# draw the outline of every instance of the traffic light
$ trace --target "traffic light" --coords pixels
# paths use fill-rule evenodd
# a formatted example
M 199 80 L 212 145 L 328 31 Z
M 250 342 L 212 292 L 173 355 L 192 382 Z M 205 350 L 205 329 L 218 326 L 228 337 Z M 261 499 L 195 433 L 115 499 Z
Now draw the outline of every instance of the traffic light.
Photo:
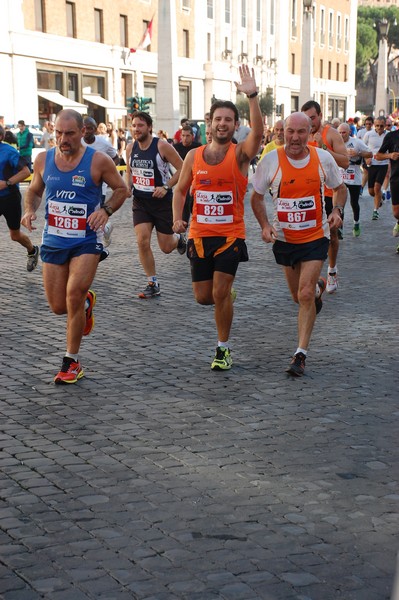
M 141 97 L 140 100 L 140 110 L 144 112 L 149 112 L 150 110 L 150 103 L 152 103 L 152 98 L 145 97 Z
M 128 97 L 127 100 L 128 105 L 127 107 L 130 114 L 131 114 L 139 110 L 140 110 L 140 98 L 139 96 L 135 96 L 133 97 Z

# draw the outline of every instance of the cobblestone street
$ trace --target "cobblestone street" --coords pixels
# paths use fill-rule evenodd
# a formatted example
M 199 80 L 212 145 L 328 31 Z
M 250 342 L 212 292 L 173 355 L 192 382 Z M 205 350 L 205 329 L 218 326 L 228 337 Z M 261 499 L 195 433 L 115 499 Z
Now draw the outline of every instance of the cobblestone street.
M 217 340 L 211 307 L 197 306 L 192 296 L 189 263 L 187 257 L 155 251 L 162 296 L 146 302 L 136 297 L 147 282 L 139 263 L 131 221 L 131 200 L 115 215 L 110 257 L 99 266 L 93 287 L 97 293 L 95 330 L 83 342 L 80 354 L 86 376 L 73 386 L 55 386 L 52 379 L 60 367 L 65 347 L 65 318 L 51 314 L 44 296 L 40 267 L 27 274 L 25 250 L 10 240 L 4 218 L 0 222 L 1 307 L 0 432 L 0 597 L 6 600 L 215 600 L 390 600 L 399 541 L 398 360 L 398 268 L 391 204 L 383 204 L 380 221 L 371 221 L 372 201 L 367 195 L 361 201 L 361 238 L 352 238 L 352 213 L 348 200 L 344 236 L 338 261 L 340 286 L 337 294 L 323 295 L 324 305 L 315 326 L 304 378 L 292 379 L 284 372 L 297 345 L 296 309 L 269 246 L 264 245 L 247 200 L 247 239 L 250 261 L 240 266 L 236 282 L 237 296 L 231 341 L 234 366 L 228 373 L 209 370 Z M 39 219 L 33 241 L 39 244 L 43 219 Z

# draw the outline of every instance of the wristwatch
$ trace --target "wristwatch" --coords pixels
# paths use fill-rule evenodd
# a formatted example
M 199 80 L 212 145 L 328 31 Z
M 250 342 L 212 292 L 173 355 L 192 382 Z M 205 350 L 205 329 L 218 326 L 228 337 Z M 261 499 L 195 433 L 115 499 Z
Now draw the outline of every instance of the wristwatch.
M 112 216 L 114 211 L 113 210 L 109 205 L 105 204 L 102 207 L 105 211 L 109 217 Z
M 6 180 L 6 184 L 9 188 L 10 187 L 13 185 L 10 180 Z
M 162 187 L 167 191 L 169 191 L 171 188 L 166 184 L 165 183 Z
M 333 207 L 333 211 L 334 209 L 338 209 L 340 213 L 341 218 L 343 217 L 344 211 L 343 207 L 338 205 L 337 205 Z

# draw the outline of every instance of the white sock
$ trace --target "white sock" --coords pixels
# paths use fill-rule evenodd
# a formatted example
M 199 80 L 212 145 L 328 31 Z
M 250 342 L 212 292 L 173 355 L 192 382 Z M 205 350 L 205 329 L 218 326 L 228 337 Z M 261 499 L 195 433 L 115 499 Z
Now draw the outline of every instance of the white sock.
M 223 347 L 229 349 L 228 341 L 222 342 L 223 341 L 218 341 L 218 347 Z
M 76 362 L 78 362 L 78 354 L 74 354 L 67 352 L 65 353 L 65 357 L 67 357 L 72 359 Z
M 336 266 L 332 267 L 329 266 L 328 269 L 328 274 L 332 274 L 331 273 L 335 274 L 337 271 L 337 270 Z
M 157 276 L 149 276 L 148 278 L 148 282 L 150 283 L 154 283 L 155 285 L 159 285 L 158 284 Z
M 305 355 L 306 358 L 307 354 L 307 350 L 302 348 L 298 347 L 295 353 L 296 354 L 301 353 Z

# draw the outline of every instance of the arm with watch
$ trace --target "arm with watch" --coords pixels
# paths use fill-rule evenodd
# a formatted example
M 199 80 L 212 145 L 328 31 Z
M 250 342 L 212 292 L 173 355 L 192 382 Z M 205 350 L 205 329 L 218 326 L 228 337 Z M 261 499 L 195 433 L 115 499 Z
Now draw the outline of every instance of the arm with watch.
M 19 161 L 17 167 L 18 171 L 12 174 L 7 177 L 6 173 L 3 173 L 3 176 L 7 178 L 0 181 L 0 189 L 3 190 L 9 188 L 11 188 L 17 184 L 20 183 L 30 176 L 30 172 L 29 168 L 24 161 Z M 10 167 L 9 173 L 12 173 L 12 169 Z
M 101 207 L 89 215 L 87 220 L 89 225 L 92 230 L 96 231 L 105 226 L 110 216 L 119 209 L 130 194 L 124 181 L 117 170 L 113 160 L 108 156 L 101 152 L 96 152 L 93 158 L 91 175 L 94 181 L 99 184 L 104 182 L 113 190 L 112 194 Z
M 175 171 L 171 177 L 163 185 L 155 187 L 153 194 L 153 197 L 158 198 L 163 198 L 170 192 L 179 179 L 183 163 L 181 158 L 173 146 L 167 142 L 160 139 L 158 142 L 158 151 L 163 160 L 171 165 Z
M 344 208 L 346 203 L 347 195 L 347 188 L 345 184 L 341 183 L 342 184 L 333 190 L 333 197 L 332 201 L 333 205 L 333 209 L 328 218 L 328 222 L 331 230 L 342 226 L 342 221 L 344 213 Z

